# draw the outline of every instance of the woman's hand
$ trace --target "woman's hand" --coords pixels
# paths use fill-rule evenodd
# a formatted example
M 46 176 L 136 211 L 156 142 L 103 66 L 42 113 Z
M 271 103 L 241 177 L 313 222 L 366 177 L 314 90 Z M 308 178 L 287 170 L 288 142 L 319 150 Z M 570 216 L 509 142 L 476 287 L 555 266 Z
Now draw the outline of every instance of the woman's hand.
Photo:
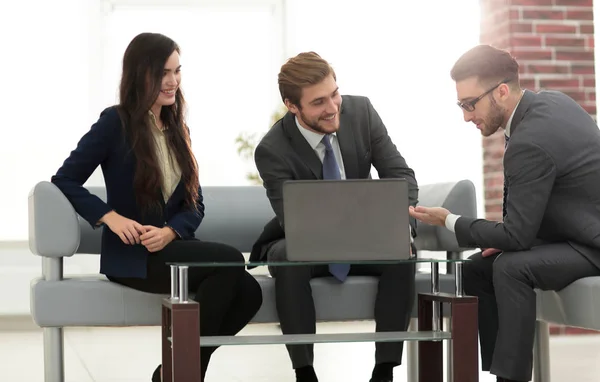
M 135 221 L 122 216 L 114 211 L 111 211 L 102 217 L 100 221 L 108 226 L 111 231 L 118 235 L 125 244 L 138 244 L 141 242 L 140 235 L 145 232 L 145 231 L 142 225 Z
M 167 227 L 160 228 L 148 225 L 141 227 L 146 231 L 140 237 L 142 245 L 143 245 L 147 248 L 149 252 L 157 252 L 161 250 L 168 244 L 176 238 L 176 234 L 171 228 Z

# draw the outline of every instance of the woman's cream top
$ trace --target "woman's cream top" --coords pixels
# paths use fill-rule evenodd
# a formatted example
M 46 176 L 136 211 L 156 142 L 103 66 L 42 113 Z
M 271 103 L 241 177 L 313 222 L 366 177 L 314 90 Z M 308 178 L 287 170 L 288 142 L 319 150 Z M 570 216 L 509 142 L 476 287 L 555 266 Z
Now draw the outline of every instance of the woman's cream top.
M 156 155 L 160 169 L 161 169 L 163 183 L 162 188 L 162 192 L 165 203 L 167 202 L 179 183 L 181 178 L 181 171 L 176 159 L 170 149 L 166 138 L 164 130 L 160 130 L 156 121 L 154 114 L 150 111 L 150 118 L 152 129 L 152 133 L 155 141 L 156 149 Z

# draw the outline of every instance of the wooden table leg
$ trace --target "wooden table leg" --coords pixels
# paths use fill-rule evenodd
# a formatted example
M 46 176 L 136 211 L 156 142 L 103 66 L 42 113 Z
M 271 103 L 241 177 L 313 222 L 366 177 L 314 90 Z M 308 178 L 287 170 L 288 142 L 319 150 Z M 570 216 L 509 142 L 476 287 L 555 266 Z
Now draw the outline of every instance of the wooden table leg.
M 162 364 L 163 382 L 172 382 L 172 351 L 171 342 L 169 338 L 171 335 L 171 311 L 169 307 L 163 304 L 162 309 L 162 328 L 161 332 L 162 340 Z
M 442 341 L 420 341 L 418 351 L 418 366 L 419 382 L 443 382 L 443 352 Z M 432 331 L 433 301 L 424 299 L 420 294 L 418 297 L 418 331 Z M 440 328 L 441 326 L 441 320 L 442 314 L 440 314 Z
M 452 334 L 452 344 L 453 382 L 478 382 L 479 373 L 478 354 L 478 302 L 476 298 L 472 297 L 462 299 L 456 299 L 452 304 L 451 330 Z
M 199 312 L 199 304 L 193 301 L 182 303 L 174 302 L 168 299 L 163 301 L 163 313 L 162 342 L 163 350 L 162 354 L 163 360 L 163 382 L 201 382 L 200 349 Z M 167 338 L 171 336 L 171 341 Z

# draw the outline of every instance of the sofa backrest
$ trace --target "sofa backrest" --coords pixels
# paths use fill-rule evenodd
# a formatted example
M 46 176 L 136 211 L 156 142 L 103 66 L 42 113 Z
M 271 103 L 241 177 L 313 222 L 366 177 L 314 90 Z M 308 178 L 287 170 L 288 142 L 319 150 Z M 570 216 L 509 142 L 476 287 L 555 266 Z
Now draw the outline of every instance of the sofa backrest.
M 100 252 L 101 235 L 102 229 L 94 229 L 76 213 L 68 200 L 54 184 L 44 181 L 34 186 L 29 196 L 29 245 L 32 252 L 44 257 L 59 257 L 70 256 L 76 253 L 96 254 Z M 262 186 L 207 186 L 202 188 L 206 207 L 204 220 L 195 234 L 201 240 L 225 243 L 235 247 L 242 252 L 250 252 L 253 244 L 261 233 L 265 224 L 275 216 Z M 420 186 L 419 204 L 426 206 L 442 206 L 457 214 L 476 217 L 476 206 L 475 189 L 471 181 L 464 180 L 457 182 L 442 183 Z M 444 227 L 435 227 L 419 223 L 416 245 L 418 250 L 459 252 L 466 249 L 458 246 L 455 236 Z M 90 192 L 106 201 L 106 193 L 104 187 L 88 187 Z

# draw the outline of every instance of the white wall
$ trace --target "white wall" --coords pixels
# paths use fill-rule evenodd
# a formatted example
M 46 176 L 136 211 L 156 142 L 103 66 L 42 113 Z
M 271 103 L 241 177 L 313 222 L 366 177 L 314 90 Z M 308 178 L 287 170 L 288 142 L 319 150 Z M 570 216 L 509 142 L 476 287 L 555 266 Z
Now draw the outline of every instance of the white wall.
M 211 7 L 184 16 L 164 8 L 161 12 L 135 10 L 136 22 L 129 21 L 122 5 L 140 4 L 144 0 L 115 0 L 117 8 L 102 0 L 27 0 L 22 2 L 8 2 L 0 4 L 0 31 L 8 58 L 0 61 L 7 91 L 0 93 L 0 102 L 5 108 L 0 146 L 0 200 L 4 201 L 0 232 L 0 315 L 28 313 L 29 280 L 41 272 L 40 261 L 21 246 L 2 242 L 27 239 L 27 193 L 36 182 L 49 179 L 103 109 L 116 101 L 115 94 L 123 50 L 133 35 L 143 31 L 156 31 L 168 34 L 181 44 L 184 69 L 184 87 L 190 108 L 190 120 L 195 151 L 201 166 L 201 181 L 206 185 L 246 183 L 244 175 L 254 164 L 244 161 L 235 154 L 233 140 L 239 132 L 263 132 L 267 130 L 270 115 L 279 103 L 276 75 L 284 59 L 305 50 L 315 50 L 335 66 L 342 93 L 368 95 L 382 117 L 394 141 L 415 171 L 420 184 L 470 178 L 478 188 L 480 215 L 482 211 L 482 166 L 480 138 L 477 131 L 462 121 L 448 72 L 458 55 L 478 42 L 478 0 L 461 0 L 461 7 L 454 2 L 436 2 L 436 10 L 432 13 L 430 3 L 397 4 L 386 0 L 371 0 L 367 9 L 364 2 L 335 0 L 286 0 L 255 0 L 251 13 L 241 13 L 234 0 L 226 0 L 227 10 L 219 0 L 177 0 L 179 6 L 202 3 Z M 77 256 L 66 260 L 66 273 L 97 273 L 98 256 Z M 87 184 L 102 185 L 102 175 L 97 171 Z
M 410 166 L 414 168 L 419 184 L 469 179 L 475 183 L 478 194 L 479 210 L 483 211 L 483 184 L 481 136 L 474 126 L 464 123 L 460 109 L 456 105 L 456 94 L 449 72 L 456 59 L 465 51 L 478 43 L 479 25 L 478 0 L 422 2 L 393 2 L 386 0 L 371 0 L 366 8 L 363 2 L 340 0 L 296 0 L 290 2 L 287 15 L 289 56 L 302 51 L 313 50 L 332 63 L 335 68 L 341 93 L 367 95 L 381 116 L 391 136 Z

